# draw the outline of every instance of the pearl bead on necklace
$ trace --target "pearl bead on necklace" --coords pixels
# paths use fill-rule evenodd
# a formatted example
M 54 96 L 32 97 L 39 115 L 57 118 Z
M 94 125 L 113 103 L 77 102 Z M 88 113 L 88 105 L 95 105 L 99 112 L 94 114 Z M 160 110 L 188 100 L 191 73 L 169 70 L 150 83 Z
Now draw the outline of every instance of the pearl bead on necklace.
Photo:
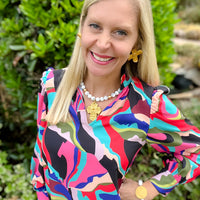
M 81 88 L 84 92 L 84 93 L 87 97 L 93 101 L 97 101 L 96 102 L 109 100 L 110 98 L 114 98 L 114 97 L 119 95 L 121 92 L 120 88 L 114 92 L 112 93 L 108 96 L 100 97 L 96 97 L 90 94 L 89 91 L 87 91 L 85 86 L 83 82 L 80 83 Z

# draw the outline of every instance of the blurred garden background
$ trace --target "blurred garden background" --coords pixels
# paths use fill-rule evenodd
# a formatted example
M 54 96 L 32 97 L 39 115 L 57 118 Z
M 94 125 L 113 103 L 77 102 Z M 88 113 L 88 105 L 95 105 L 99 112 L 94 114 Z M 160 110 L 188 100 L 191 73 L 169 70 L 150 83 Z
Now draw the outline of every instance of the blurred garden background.
M 70 58 L 76 36 L 80 13 L 83 1 L 79 0 L 0 0 L 0 199 L 9 200 L 35 200 L 36 197 L 30 183 L 29 167 L 37 132 L 36 121 L 37 92 L 41 75 L 46 68 L 51 67 L 58 69 L 66 66 Z M 153 11 L 156 40 L 156 48 L 161 79 L 162 83 L 170 87 L 172 92 L 170 98 L 195 125 L 200 129 L 200 11 L 200 0 L 151 0 Z M 146 146 L 137 158 L 134 166 L 128 175 L 136 180 L 140 178 L 146 179 L 156 173 L 161 167 L 162 163 L 153 149 Z M 178 199 L 181 200 L 200 199 L 200 178 L 193 182 L 176 188 L 167 198 L 160 196 L 155 199 L 159 200 L 167 199 L 174 200 Z M 147 167 L 151 163 L 151 168 Z

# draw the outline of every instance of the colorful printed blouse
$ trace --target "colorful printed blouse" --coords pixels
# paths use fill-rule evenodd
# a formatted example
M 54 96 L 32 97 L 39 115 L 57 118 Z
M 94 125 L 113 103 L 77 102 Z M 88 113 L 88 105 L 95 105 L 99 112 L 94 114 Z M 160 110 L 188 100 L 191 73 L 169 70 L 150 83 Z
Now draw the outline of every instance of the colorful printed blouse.
M 72 100 L 69 110 L 73 120 L 67 123 L 59 123 L 56 125 L 48 125 L 44 118 L 50 108 L 55 97 L 57 88 L 63 74 L 64 70 L 56 70 L 50 69 L 43 73 L 41 80 L 41 85 L 38 97 L 38 117 L 37 121 L 38 127 L 38 133 L 31 165 L 32 182 L 36 191 L 39 200 L 89 200 L 121 200 L 118 192 L 122 178 L 125 176 L 131 166 L 134 165 L 134 160 L 138 153 L 145 144 L 148 143 L 161 154 L 170 155 L 163 160 L 164 166 L 162 170 L 150 180 L 157 190 L 164 195 L 172 191 L 175 186 L 192 181 L 200 174 L 200 130 L 191 124 L 189 120 L 185 119 L 177 108 L 172 103 L 165 94 L 168 90 L 164 87 L 153 88 L 136 78 L 130 78 L 124 73 L 121 79 L 121 92 L 117 98 L 108 106 L 107 106 L 93 122 L 88 123 L 86 115 L 83 93 L 82 88 L 77 88 Z

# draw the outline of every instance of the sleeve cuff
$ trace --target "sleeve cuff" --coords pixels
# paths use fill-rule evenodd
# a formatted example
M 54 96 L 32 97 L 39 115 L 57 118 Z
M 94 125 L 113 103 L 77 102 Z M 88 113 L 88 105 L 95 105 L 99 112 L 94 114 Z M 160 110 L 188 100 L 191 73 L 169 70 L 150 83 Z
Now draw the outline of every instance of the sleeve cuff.
M 175 187 L 176 186 L 178 185 L 180 180 L 181 180 L 181 176 L 177 175 L 176 179 L 169 171 L 164 171 L 166 172 L 162 172 L 155 176 L 150 179 L 150 182 L 153 184 L 157 191 L 163 195 L 166 195 L 172 191 Z

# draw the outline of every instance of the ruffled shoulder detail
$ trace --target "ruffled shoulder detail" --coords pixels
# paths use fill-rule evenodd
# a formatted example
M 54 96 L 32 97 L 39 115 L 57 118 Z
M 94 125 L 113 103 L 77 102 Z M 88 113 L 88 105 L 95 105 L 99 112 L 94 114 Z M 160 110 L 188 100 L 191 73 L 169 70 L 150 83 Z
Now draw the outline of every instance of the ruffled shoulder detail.
M 62 79 L 63 75 L 65 71 L 66 70 L 60 69 L 62 70 L 56 70 L 53 68 L 48 68 L 47 70 L 43 72 L 40 83 L 40 88 L 39 93 L 41 93 L 44 97 L 44 102 L 46 103 L 47 109 L 48 110 L 50 109 L 55 98 L 56 92 L 57 89 Z
M 52 68 L 49 68 L 43 72 L 41 79 L 42 83 L 45 84 L 46 84 L 46 83 L 48 80 L 53 78 L 54 77 L 54 73 L 53 72 L 55 69 L 51 67 Z
M 159 110 L 160 96 L 164 94 L 164 95 L 168 95 L 170 93 L 170 89 L 166 86 L 163 85 L 155 87 L 154 91 L 153 92 L 152 99 L 151 110 L 151 114 L 153 114 L 157 112 Z
M 55 92 L 58 88 L 59 85 L 61 81 L 65 71 L 65 69 L 62 69 L 56 70 L 53 68 L 48 68 L 47 70 L 43 72 L 41 79 L 41 87 L 44 87 L 46 91 L 53 92 Z
M 159 90 L 163 91 L 163 94 L 168 95 L 170 93 L 170 89 L 166 86 L 165 85 L 162 85 L 155 87 L 155 91 L 159 91 Z

